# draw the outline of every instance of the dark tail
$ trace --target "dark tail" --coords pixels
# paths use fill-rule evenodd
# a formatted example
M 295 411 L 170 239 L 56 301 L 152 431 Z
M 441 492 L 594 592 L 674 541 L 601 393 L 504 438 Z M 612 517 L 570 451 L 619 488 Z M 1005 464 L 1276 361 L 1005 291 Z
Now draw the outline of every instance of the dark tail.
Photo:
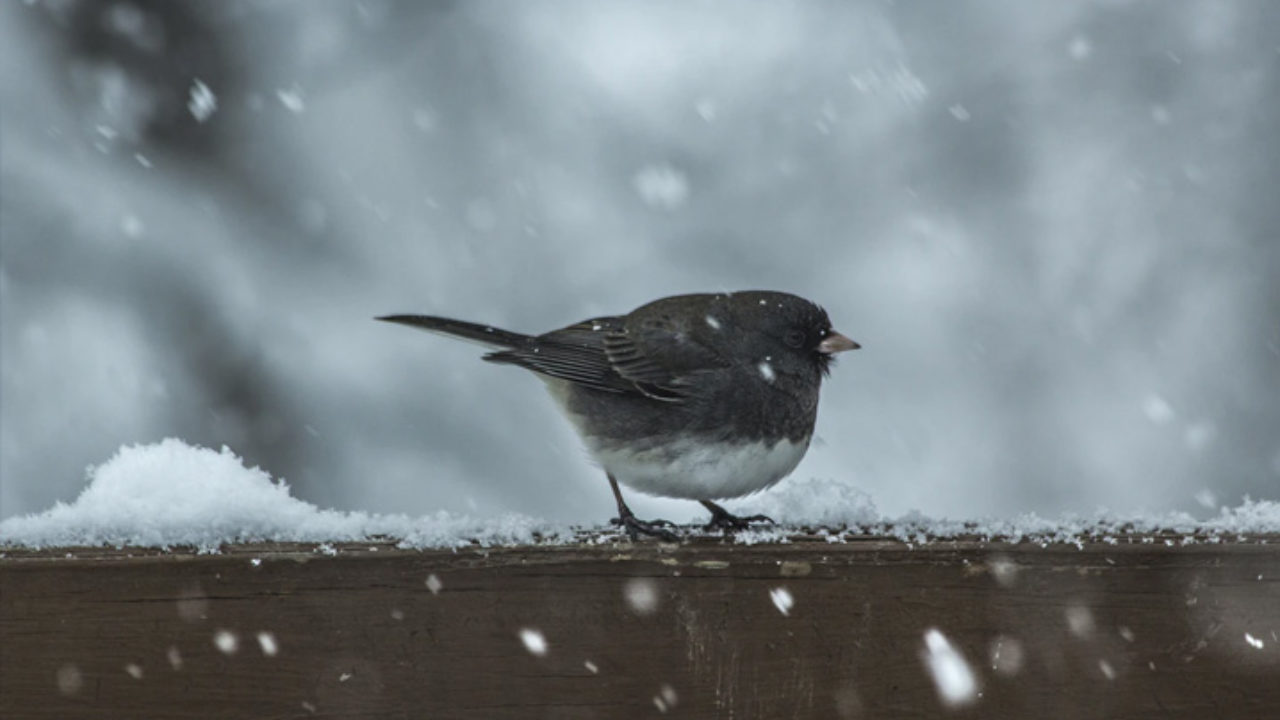
M 489 326 L 441 317 L 418 315 L 391 315 L 375 318 L 378 320 L 400 324 L 440 334 L 452 336 L 475 342 L 491 348 L 511 349 L 524 345 L 530 340 L 530 336 Z

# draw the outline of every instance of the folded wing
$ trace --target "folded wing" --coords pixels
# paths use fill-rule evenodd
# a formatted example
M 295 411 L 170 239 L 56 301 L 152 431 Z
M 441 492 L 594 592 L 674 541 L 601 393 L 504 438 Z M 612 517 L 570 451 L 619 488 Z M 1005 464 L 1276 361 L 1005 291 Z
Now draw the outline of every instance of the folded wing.
M 718 355 L 689 337 L 666 318 L 648 318 L 634 321 L 624 317 L 603 317 L 589 320 L 532 338 L 527 343 L 486 355 L 485 359 L 493 362 L 515 364 L 537 372 L 605 392 L 638 394 L 659 401 L 678 403 L 687 400 L 693 393 L 692 378 L 698 374 L 728 366 Z

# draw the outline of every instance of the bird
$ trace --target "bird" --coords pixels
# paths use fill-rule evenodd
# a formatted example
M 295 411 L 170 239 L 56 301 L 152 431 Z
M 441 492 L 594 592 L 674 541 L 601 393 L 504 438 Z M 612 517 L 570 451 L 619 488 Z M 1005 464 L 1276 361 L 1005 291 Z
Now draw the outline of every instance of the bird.
M 697 500 L 712 514 L 707 527 L 733 532 L 770 519 L 763 516 L 737 517 L 715 502 L 759 492 L 782 480 L 800 463 L 814 434 L 820 386 L 837 354 L 862 347 L 833 328 L 826 311 L 809 300 L 782 291 L 750 291 L 688 294 L 659 298 L 622 315 L 595 317 L 535 336 L 481 324 L 432 315 L 394 314 L 375 319 L 479 343 L 489 349 L 483 360 L 524 368 L 536 374 L 583 441 L 589 456 L 604 470 L 619 511 L 613 522 L 622 526 L 634 542 L 642 535 L 670 541 L 678 539 L 665 520 L 640 521 L 625 503 L 619 484 L 648 495 Z

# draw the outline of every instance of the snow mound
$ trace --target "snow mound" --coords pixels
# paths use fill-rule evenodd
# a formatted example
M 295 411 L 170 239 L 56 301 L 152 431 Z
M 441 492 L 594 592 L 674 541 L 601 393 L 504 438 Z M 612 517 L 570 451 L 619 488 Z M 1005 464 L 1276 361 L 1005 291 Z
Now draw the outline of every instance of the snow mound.
M 1117 513 L 1101 510 L 1091 515 L 1065 515 L 1053 520 L 1030 513 L 1008 518 L 992 518 L 964 521 L 931 518 L 915 513 L 890 521 L 860 525 L 865 532 L 895 537 L 905 542 L 924 543 L 931 539 L 971 537 L 1012 542 L 1059 543 L 1080 545 L 1084 542 L 1117 542 L 1118 536 L 1143 536 L 1143 542 L 1159 541 L 1168 544 L 1185 544 L 1195 542 L 1218 542 L 1224 539 L 1250 534 L 1280 534 L 1280 502 L 1252 500 L 1246 497 L 1238 508 L 1222 507 L 1216 517 L 1200 520 L 1181 512 L 1149 513 Z
M 883 521 L 870 495 L 852 486 L 830 479 L 812 478 L 805 480 L 793 477 L 767 492 L 733 504 L 733 512 L 742 515 L 763 514 L 783 524 L 812 526 L 829 528 L 856 527 Z
M 393 537 L 407 547 L 460 547 L 478 542 L 483 545 L 522 544 L 549 538 L 570 537 L 570 532 L 518 514 L 481 521 L 442 512 L 423 518 L 325 510 L 291 496 L 287 483 L 275 481 L 262 469 L 245 467 L 241 459 L 225 447 L 220 452 L 191 446 L 172 438 L 156 444 L 122 447 L 108 462 L 88 470 L 89 485 L 71 504 L 59 503 L 45 512 L 0 521 L 0 544 L 31 547 L 123 545 L 160 547 L 193 546 L 209 552 L 224 543 L 269 541 L 280 542 L 348 542 Z
M 154 444 L 122 447 L 108 462 L 88 470 L 88 486 L 71 504 L 59 503 L 45 512 L 0 521 L 0 546 L 36 548 L 86 546 L 191 547 L 214 552 L 223 544 L 255 542 L 298 542 L 321 543 L 395 540 L 406 548 L 450 548 L 541 543 L 604 542 L 621 539 L 620 530 L 599 528 L 583 533 L 517 514 L 479 520 L 443 512 L 416 518 L 321 509 L 290 494 L 288 485 L 257 468 L 249 468 L 227 447 L 217 452 L 170 439 Z M 913 545 L 958 538 L 1038 543 L 1137 542 L 1176 544 L 1219 541 L 1245 535 L 1280 533 L 1280 502 L 1246 500 L 1237 508 L 1221 508 L 1216 516 L 1200 521 L 1185 513 L 1116 515 L 1102 510 L 1093 515 L 1047 519 L 1034 514 L 968 521 L 930 518 L 916 513 L 893 519 L 881 516 L 867 493 L 832 479 L 791 480 L 770 491 L 733 504 L 733 511 L 743 515 L 764 514 L 779 522 L 734 534 L 735 543 L 788 542 L 794 535 L 816 533 L 831 542 L 843 542 L 851 535 L 889 536 Z M 691 538 L 700 534 L 699 529 L 685 528 L 681 532 Z

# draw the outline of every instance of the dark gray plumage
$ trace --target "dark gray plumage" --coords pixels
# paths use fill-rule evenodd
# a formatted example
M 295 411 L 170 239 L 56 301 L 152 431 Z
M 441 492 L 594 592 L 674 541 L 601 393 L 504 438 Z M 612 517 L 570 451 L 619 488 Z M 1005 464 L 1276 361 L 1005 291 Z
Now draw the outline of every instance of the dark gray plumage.
M 377 318 L 478 342 L 495 349 L 483 357 L 490 362 L 517 365 L 540 374 L 609 477 L 618 504 L 620 520 L 630 532 L 671 536 L 666 531 L 635 519 L 621 498 L 618 481 L 648 493 L 699 500 L 712 511 L 714 525 L 737 528 L 744 524 L 711 500 L 745 494 L 770 486 L 792 470 L 806 450 L 816 421 L 819 387 L 836 353 L 859 346 L 833 329 L 825 311 L 805 299 L 781 292 L 749 291 L 734 293 L 682 295 L 655 300 L 623 316 L 598 317 L 536 336 L 436 316 L 396 315 Z

